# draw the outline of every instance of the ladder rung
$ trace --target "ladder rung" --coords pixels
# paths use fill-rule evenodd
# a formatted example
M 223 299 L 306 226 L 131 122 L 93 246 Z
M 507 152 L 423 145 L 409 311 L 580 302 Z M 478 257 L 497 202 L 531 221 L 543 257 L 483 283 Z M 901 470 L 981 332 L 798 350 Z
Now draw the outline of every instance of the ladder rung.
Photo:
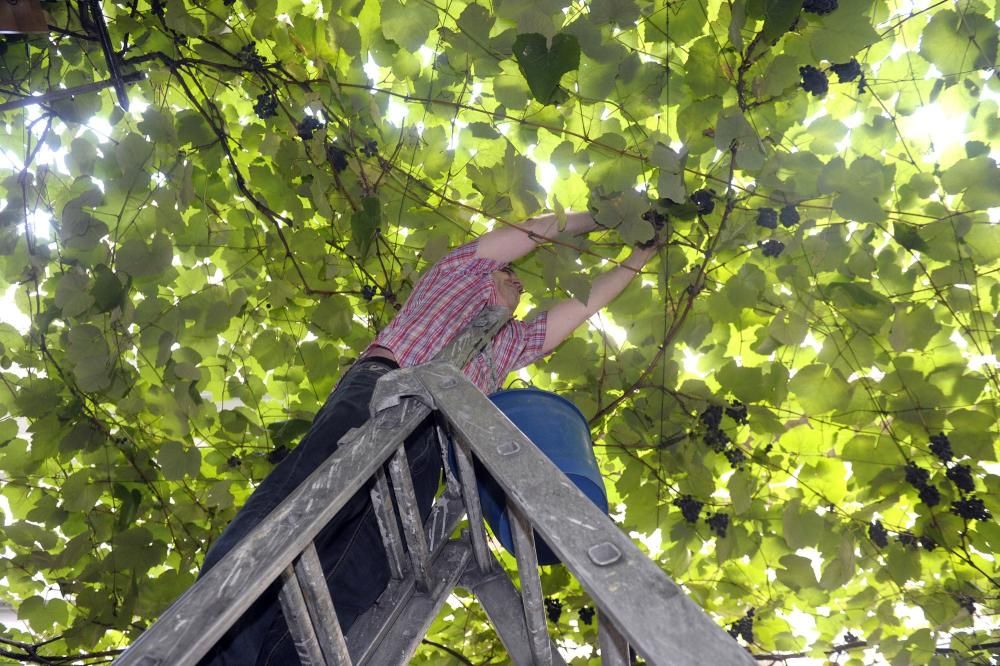
M 527 518 L 515 504 L 508 500 L 507 507 L 515 549 L 525 617 L 529 635 L 529 645 L 536 664 L 540 666 L 549 666 L 552 662 L 551 646 L 547 630 L 545 614 L 532 527 Z
M 303 666 L 324 666 L 324 658 L 294 569 L 291 565 L 282 572 L 282 581 L 279 596 L 284 617 L 294 643 L 296 651 Z
M 348 646 L 351 654 L 356 663 L 361 663 L 384 637 L 392 632 L 397 621 L 406 623 L 407 619 L 399 615 L 406 601 L 415 591 L 414 581 L 411 576 L 403 579 L 391 580 L 388 586 L 374 606 L 359 617 L 349 631 L 347 637 Z M 465 515 L 465 509 L 460 497 L 447 492 L 436 500 L 426 524 L 426 533 L 432 560 L 432 569 L 444 547 L 451 541 L 445 541 L 454 531 L 460 521 Z
M 402 606 L 398 610 L 399 622 L 395 623 L 364 661 L 358 660 L 359 665 L 369 664 L 376 666 L 406 664 L 419 646 L 441 608 L 472 559 L 469 544 L 465 541 L 451 541 L 445 545 L 430 567 L 429 576 L 431 586 L 428 593 L 414 593 L 404 600 L 396 601 Z
M 486 539 L 482 511 L 474 472 L 474 468 L 468 446 L 463 440 L 459 439 L 454 444 L 454 453 L 458 468 L 462 491 L 469 520 L 469 526 L 475 559 L 481 571 L 485 572 L 489 571 L 493 561 Z
M 351 663 L 345 639 L 330 595 L 325 576 L 314 543 L 310 543 L 295 563 L 295 571 L 304 600 L 314 627 L 321 650 L 328 666 L 350 666 Z
M 388 560 L 391 576 L 396 579 L 402 578 L 404 574 L 404 560 L 405 556 L 401 537 L 392 505 L 391 493 L 383 470 L 379 469 L 375 476 L 376 482 L 370 493 L 376 519 L 382 538 Z
M 627 666 L 630 662 L 628 641 L 615 625 L 609 616 L 603 613 L 598 613 L 598 633 L 602 666 Z
M 400 446 L 389 462 L 389 469 L 392 480 L 397 506 L 401 520 L 411 563 L 411 570 L 415 576 L 417 589 L 423 592 L 429 591 L 428 567 L 429 555 L 427 543 L 419 512 L 411 475 L 404 446 Z

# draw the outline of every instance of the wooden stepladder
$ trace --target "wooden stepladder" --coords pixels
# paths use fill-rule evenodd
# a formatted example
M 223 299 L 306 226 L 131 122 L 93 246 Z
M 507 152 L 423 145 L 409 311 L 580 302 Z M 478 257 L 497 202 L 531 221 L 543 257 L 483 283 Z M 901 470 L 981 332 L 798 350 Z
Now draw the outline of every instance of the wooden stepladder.
M 343 445 L 238 545 L 174 603 L 115 663 L 124 666 L 183 666 L 197 663 L 274 580 L 281 579 L 281 606 L 303 665 L 382 666 L 407 663 L 455 586 L 471 591 L 482 605 L 515 665 L 565 665 L 547 631 L 534 539 L 536 531 L 582 584 L 599 609 L 599 635 L 602 663 L 617 666 L 629 664 L 629 645 L 650 664 L 680 666 L 755 664 L 751 656 L 720 628 L 461 373 L 460 368 L 489 342 L 511 314 L 502 308 L 488 308 L 430 364 L 390 372 L 379 380 L 372 402 L 372 419 L 343 438 Z M 371 495 L 393 578 L 375 605 L 345 633 L 341 630 L 312 540 L 340 509 L 373 476 Z M 443 445 L 447 428 L 454 442 L 458 480 L 450 474 L 446 490 L 435 502 L 427 522 L 421 524 L 403 445 L 407 436 L 433 411 L 440 413 L 438 435 Z M 518 591 L 487 545 L 472 459 L 480 461 L 506 493 L 521 586 Z M 450 538 L 466 515 L 470 526 L 457 538 Z M 387 460 L 391 486 L 382 467 Z

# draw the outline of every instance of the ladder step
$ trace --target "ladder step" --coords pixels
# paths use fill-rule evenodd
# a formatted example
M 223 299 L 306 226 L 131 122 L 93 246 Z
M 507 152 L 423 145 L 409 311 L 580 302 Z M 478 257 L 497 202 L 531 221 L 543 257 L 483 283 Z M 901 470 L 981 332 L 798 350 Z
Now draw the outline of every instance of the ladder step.
M 354 664 L 378 666 L 406 664 L 417 648 L 449 595 L 472 559 L 470 545 L 464 541 L 451 541 L 446 543 L 429 567 L 430 590 L 425 593 L 417 591 L 413 576 L 397 581 L 392 581 L 373 609 L 354 625 L 348 633 L 348 640 Z

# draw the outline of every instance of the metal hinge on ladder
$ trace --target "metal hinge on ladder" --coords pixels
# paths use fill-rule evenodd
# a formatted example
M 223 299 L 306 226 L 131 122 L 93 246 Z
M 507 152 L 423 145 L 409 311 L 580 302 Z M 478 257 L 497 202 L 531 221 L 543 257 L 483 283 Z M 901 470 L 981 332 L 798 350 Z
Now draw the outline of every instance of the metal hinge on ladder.
M 302 664 L 381 665 L 407 664 L 454 587 L 467 589 L 477 597 L 515 664 L 564 665 L 564 661 L 547 632 L 534 540 L 537 531 L 580 582 L 599 608 L 599 638 L 603 664 L 628 665 L 630 644 L 649 664 L 694 665 L 753 664 L 755 660 L 699 608 L 545 457 L 460 371 L 472 353 L 490 339 L 509 317 L 507 310 L 488 310 L 432 363 L 390 373 L 381 378 L 372 401 L 373 417 L 361 428 L 349 434 L 350 446 L 341 447 L 232 551 L 169 608 L 115 663 L 173 666 L 196 663 L 253 602 L 278 578 L 284 580 L 279 597 Z M 345 636 L 341 630 L 312 539 L 371 476 L 376 480 L 370 492 L 393 577 L 375 605 L 357 620 Z M 454 437 L 459 480 L 437 499 L 426 523 L 421 525 L 402 442 L 435 409 Z M 511 520 L 521 589 L 517 590 L 487 545 L 472 460 L 480 461 L 505 491 Z M 458 539 L 449 539 L 467 514 L 470 526 Z M 391 487 L 381 468 L 388 458 Z

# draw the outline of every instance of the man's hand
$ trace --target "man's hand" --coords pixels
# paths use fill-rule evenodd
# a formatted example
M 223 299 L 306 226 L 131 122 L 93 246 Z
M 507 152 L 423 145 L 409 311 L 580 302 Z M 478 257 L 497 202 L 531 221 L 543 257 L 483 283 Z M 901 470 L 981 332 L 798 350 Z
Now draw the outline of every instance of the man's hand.
M 618 266 L 596 278 L 593 283 L 587 303 L 583 303 L 576 299 L 568 299 L 557 302 L 548 310 L 545 339 L 542 350 L 543 354 L 551 351 L 591 316 L 605 306 L 625 289 L 633 278 L 639 273 L 651 257 L 655 255 L 665 242 L 657 235 L 648 247 L 635 247 L 628 258 Z

